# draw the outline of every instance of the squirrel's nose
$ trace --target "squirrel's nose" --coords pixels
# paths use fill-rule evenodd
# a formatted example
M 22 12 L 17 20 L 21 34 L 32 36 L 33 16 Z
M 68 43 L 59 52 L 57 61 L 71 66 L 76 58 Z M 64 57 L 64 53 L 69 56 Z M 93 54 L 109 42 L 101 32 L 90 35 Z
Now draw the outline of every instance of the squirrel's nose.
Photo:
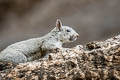
M 76 36 L 78 39 L 79 35 L 79 34 L 77 34 Z

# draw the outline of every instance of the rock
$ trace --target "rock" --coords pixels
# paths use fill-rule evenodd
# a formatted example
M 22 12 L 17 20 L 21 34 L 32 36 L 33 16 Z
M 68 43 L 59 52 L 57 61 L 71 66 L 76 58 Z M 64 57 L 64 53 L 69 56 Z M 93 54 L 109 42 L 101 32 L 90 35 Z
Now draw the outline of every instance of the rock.
M 76 47 L 72 48 L 67 48 L 63 49 L 56 53 L 50 53 L 48 57 L 44 57 L 40 59 L 35 61 L 17 64 L 15 64 L 8 62 L 0 62 L 0 78 L 3 79 L 1 78 L 8 80 L 6 79 L 21 80 L 55 80 L 81 80 L 85 79 L 89 80 L 93 79 L 94 80 L 98 79 L 104 80 L 108 79 L 109 80 L 119 80 L 120 78 L 120 35 L 119 35 L 104 41 L 99 41 L 101 42 L 94 41 L 89 43 L 85 45 L 77 45 Z

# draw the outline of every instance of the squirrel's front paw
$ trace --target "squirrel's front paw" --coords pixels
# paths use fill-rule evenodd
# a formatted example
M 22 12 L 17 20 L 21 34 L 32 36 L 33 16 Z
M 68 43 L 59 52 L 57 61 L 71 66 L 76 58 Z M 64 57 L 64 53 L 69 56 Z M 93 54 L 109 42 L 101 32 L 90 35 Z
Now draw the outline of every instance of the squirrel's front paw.
M 60 50 L 60 48 L 55 48 L 57 49 L 53 49 L 52 52 L 55 53 L 59 52 Z
M 60 50 L 60 48 L 56 48 L 56 52 L 59 52 Z
M 60 52 L 61 48 L 57 48 L 52 51 L 55 53 Z
M 56 48 L 54 49 L 48 50 L 48 52 L 52 53 L 56 53 L 60 51 L 60 48 Z

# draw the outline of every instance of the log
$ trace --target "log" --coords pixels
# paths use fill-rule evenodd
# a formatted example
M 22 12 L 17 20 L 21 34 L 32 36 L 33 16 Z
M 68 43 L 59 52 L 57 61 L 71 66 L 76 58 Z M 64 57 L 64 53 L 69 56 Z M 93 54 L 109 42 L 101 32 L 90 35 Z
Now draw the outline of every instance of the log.
M 38 60 L 30 62 L 15 64 L 14 64 L 10 62 L 6 62 L 0 61 L 0 80 L 3 79 L 8 80 L 79 80 L 90 79 L 94 80 L 98 79 L 103 80 L 109 79 L 110 80 L 119 80 L 120 78 L 120 35 L 119 35 L 104 41 L 95 41 L 88 43 L 85 45 L 77 45 L 76 47 L 72 48 L 67 48 L 60 50 L 56 53 L 49 53 L 47 57 L 44 57 Z

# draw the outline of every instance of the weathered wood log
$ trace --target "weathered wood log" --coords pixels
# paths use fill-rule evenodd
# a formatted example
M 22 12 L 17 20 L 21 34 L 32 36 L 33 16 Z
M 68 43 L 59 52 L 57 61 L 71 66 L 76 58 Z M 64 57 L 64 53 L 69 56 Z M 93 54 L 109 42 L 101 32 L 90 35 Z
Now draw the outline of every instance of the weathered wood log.
M 8 68 L 10 69 L 5 69 L 2 67 L 6 67 L 4 65 L 2 65 L 6 63 L 1 64 L 2 62 L 0 63 L 0 69 L 1 69 L 0 73 L 1 79 L 5 79 L 22 80 L 33 80 L 31 79 L 40 80 L 73 80 L 88 79 L 92 79 L 97 80 L 95 79 L 107 80 L 105 79 L 114 80 L 119 80 L 120 78 L 120 35 L 116 36 L 105 41 L 94 41 L 89 43 L 85 45 L 77 45 L 76 47 L 72 48 L 69 49 L 69 48 L 62 50 L 61 50 L 57 53 L 51 53 L 46 57 L 40 59 L 36 61 L 24 63 L 16 64 L 18 66 L 8 65 L 11 66 L 11 70 L 9 66 Z

